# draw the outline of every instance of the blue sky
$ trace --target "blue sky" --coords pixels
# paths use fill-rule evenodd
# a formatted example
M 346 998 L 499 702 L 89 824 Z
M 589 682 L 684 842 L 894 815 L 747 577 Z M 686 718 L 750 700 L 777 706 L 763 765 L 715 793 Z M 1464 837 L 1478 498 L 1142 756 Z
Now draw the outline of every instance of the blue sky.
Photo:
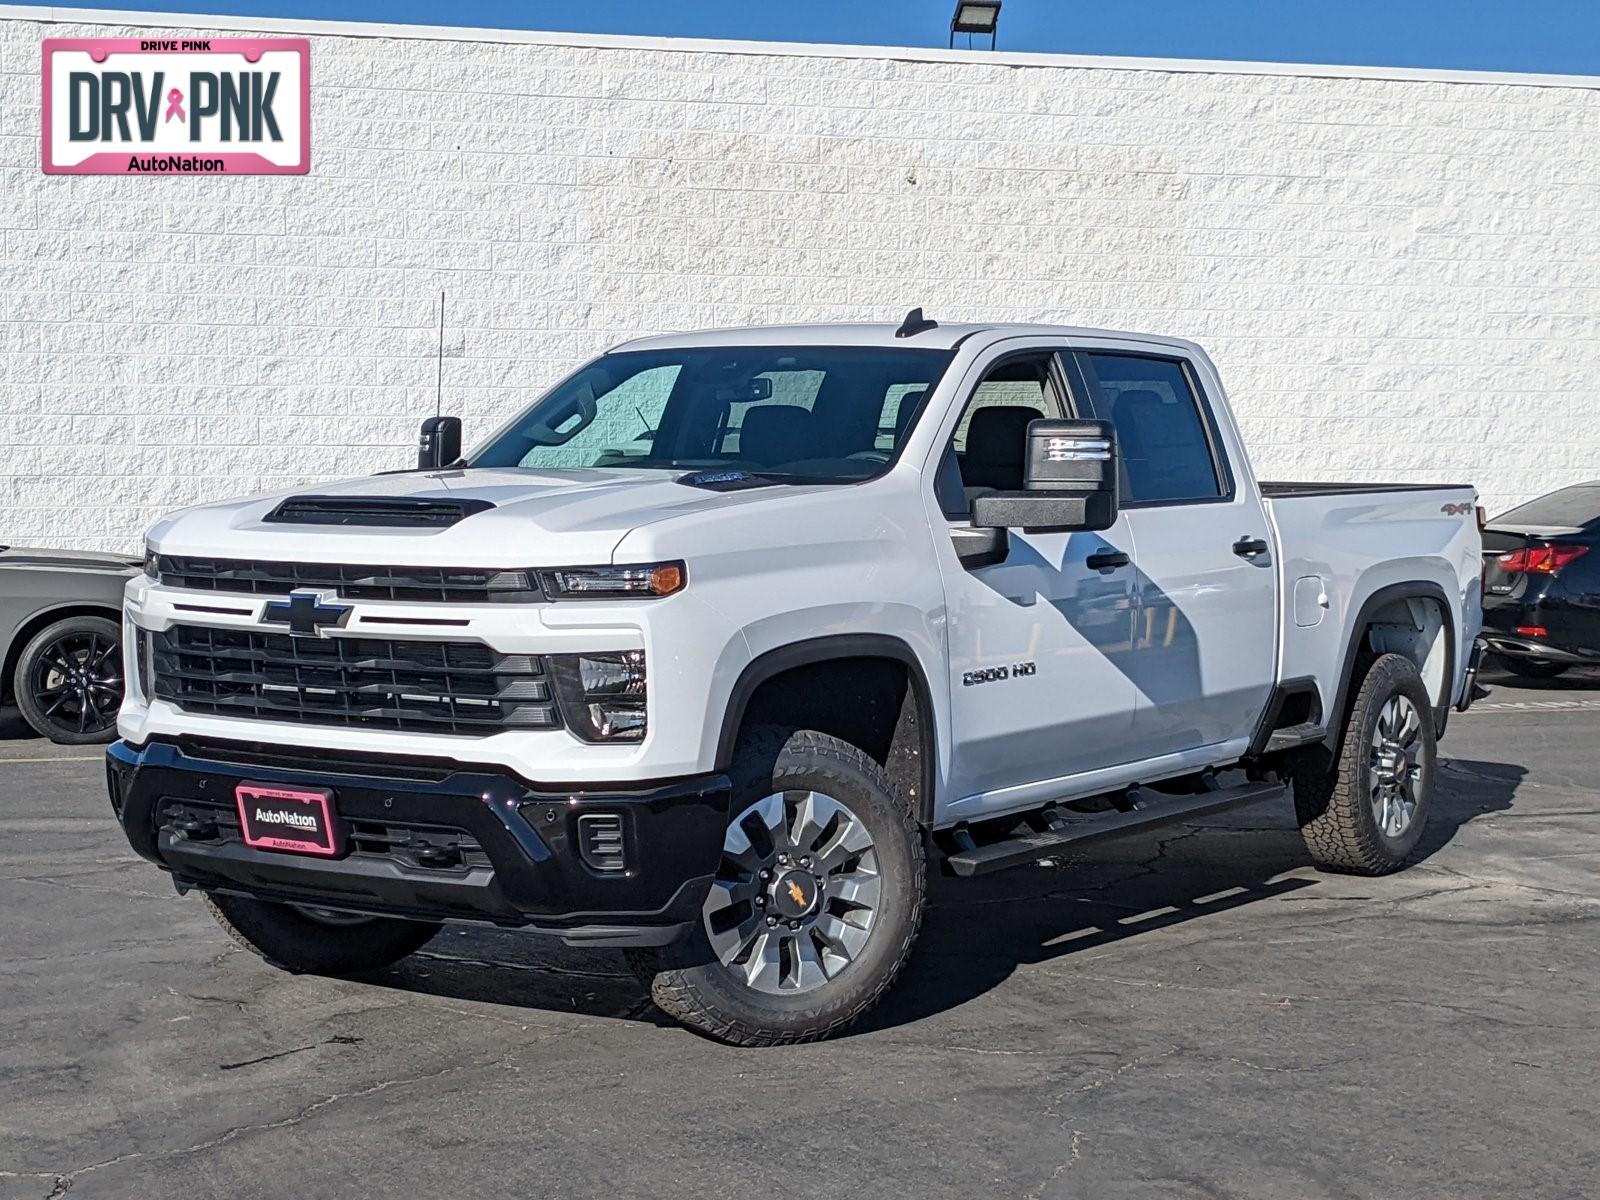
M 1600 74 L 1600 0 L 1004 0 L 998 45 L 1005 50 L 1174 57 Z M 77 1 L 77 6 L 219 14 L 260 15 L 510 28 L 915 46 L 944 45 L 954 0 L 450 0 L 126 0 L 121 4 Z

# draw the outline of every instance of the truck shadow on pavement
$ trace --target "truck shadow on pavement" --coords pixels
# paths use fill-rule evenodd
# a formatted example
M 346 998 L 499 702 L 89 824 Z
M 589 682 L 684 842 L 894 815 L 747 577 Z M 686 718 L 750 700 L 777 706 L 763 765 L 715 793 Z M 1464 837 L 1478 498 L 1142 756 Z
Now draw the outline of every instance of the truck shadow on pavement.
M 1098 854 L 1048 867 L 1026 868 L 974 882 L 937 878 L 929 895 L 932 901 L 918 951 L 900 984 L 857 1031 L 907 1024 L 965 1004 L 1002 984 L 1018 967 L 1092 950 L 1257 903 L 1324 886 L 1333 878 L 1315 870 L 1304 848 L 1289 804 L 1280 800 L 1107 846 Z M 1512 764 L 1443 758 L 1427 829 L 1413 862 L 1425 861 L 1447 845 L 1464 825 L 1480 816 L 1509 810 L 1526 769 Z M 1391 885 L 1380 879 L 1365 884 L 1376 889 Z
M 965 882 L 936 875 L 930 880 L 929 905 L 919 945 L 901 981 L 853 1034 L 908 1025 L 967 1004 L 1002 985 L 1019 967 L 1047 962 L 1324 885 L 1333 877 L 1318 874 L 1304 851 L 1290 806 L 1281 801 L 1104 845 L 1092 852 Z M 460 1000 L 667 1025 L 617 952 L 576 950 L 514 932 L 450 926 L 422 952 L 394 968 L 362 977 L 365 983 Z M 1509 810 L 1526 769 L 1512 764 L 1443 758 L 1432 813 L 1416 862 L 1432 857 L 1476 817 Z M 1376 879 L 1370 888 L 1402 887 Z

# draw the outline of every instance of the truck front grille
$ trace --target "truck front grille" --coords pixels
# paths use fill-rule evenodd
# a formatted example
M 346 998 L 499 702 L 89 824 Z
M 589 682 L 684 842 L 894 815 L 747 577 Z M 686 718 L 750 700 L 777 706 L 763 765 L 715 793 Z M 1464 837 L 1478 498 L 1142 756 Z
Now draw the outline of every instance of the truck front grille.
M 505 730 L 555 728 L 560 725 L 541 656 L 498 653 L 482 643 L 396 640 L 359 637 L 314 638 L 253 631 L 178 625 L 151 635 L 153 694 L 187 712 L 276 721 L 483 736 Z
M 277 562 L 162 555 L 158 559 L 159 581 L 169 586 L 193 590 L 245 594 L 285 595 L 298 588 L 334 590 L 342 598 L 448 603 L 527 603 L 542 600 L 535 571 L 486 568 L 379 566 L 344 564 Z

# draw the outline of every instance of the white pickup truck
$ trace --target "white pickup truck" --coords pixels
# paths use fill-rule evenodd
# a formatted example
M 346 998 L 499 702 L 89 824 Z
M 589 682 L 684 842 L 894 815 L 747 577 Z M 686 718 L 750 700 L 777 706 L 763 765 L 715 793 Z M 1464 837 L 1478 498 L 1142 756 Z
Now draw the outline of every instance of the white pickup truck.
M 903 324 L 726 330 L 632 341 L 582 367 L 463 458 L 454 418 L 427 421 L 418 469 L 187 510 L 157 523 L 125 600 L 126 697 L 107 771 L 112 803 L 135 850 L 205 897 L 227 931 L 280 967 L 337 974 L 377 968 L 414 952 L 447 920 L 486 922 L 628 951 L 662 1008 L 697 1030 L 736 1044 L 768 1044 L 826 1037 L 861 1015 L 891 986 L 918 934 L 929 862 L 962 877 L 1029 862 L 1090 840 L 1291 794 L 1311 857 L 1325 868 L 1375 874 L 1402 867 L 1423 833 L 1446 716 L 1470 701 L 1481 606 L 1479 516 L 1470 486 L 1258 484 L 1208 357 L 1185 340 L 1041 325 L 938 325 L 915 310 Z

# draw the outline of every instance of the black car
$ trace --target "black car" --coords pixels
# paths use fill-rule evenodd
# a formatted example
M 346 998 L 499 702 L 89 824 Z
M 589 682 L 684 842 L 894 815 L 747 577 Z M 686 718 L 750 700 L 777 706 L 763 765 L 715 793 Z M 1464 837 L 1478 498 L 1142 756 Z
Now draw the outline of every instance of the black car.
M 1537 498 L 1490 521 L 1482 533 L 1485 559 L 1484 641 L 1513 673 L 1532 678 L 1551 678 L 1576 665 L 1600 664 L 1600 480 L 1568 487 Z

